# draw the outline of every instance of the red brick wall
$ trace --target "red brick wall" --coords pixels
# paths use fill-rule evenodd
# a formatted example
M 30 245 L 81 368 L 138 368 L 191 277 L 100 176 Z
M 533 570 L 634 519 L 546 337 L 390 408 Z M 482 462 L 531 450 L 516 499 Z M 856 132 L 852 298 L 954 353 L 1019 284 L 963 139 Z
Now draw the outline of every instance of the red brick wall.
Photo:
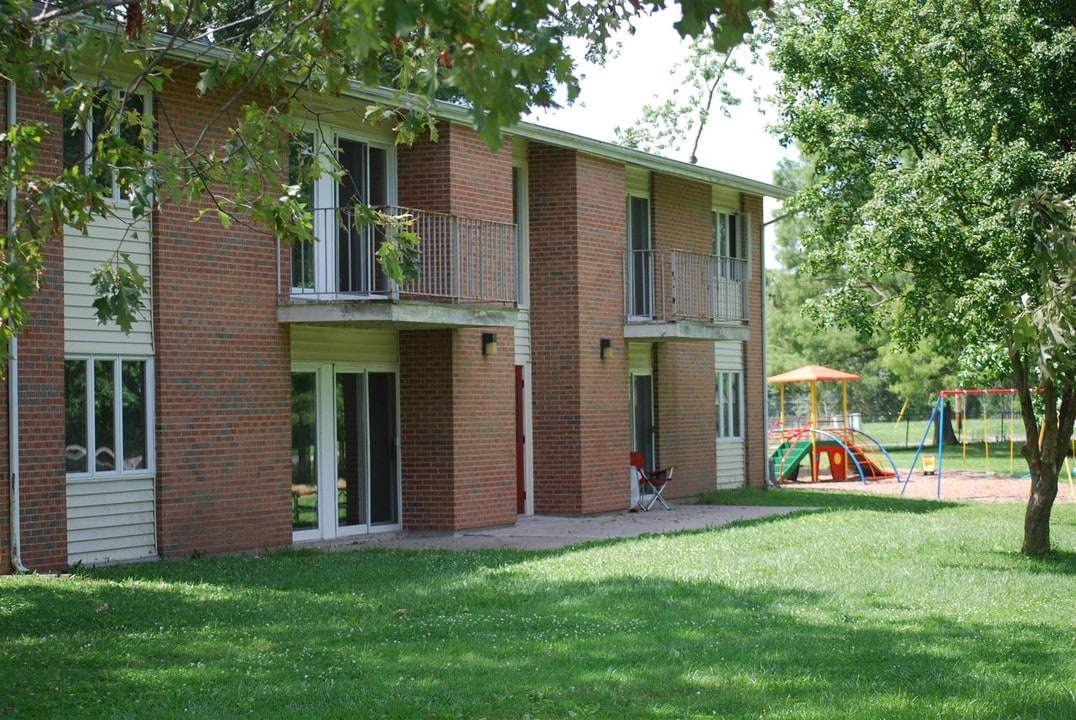
M 58 238 L 43 247 L 45 270 L 40 286 L 25 306 L 28 316 L 27 325 L 18 340 L 20 478 L 21 560 L 32 571 L 48 571 L 62 568 L 67 562 L 66 487 L 63 450 L 65 417 L 63 372 L 64 350 L 63 264 L 62 240 Z M 42 121 L 58 127 L 60 119 L 47 112 L 39 98 L 20 93 L 17 112 L 19 122 Z M 43 172 L 59 172 L 63 154 L 57 135 L 47 142 L 41 158 Z M 9 467 L 10 449 L 7 445 L 7 414 L 1 433 L 5 439 L 3 464 L 6 477 Z M 10 566 L 9 543 L 10 525 L 5 524 L 5 572 Z M 10 505 L 9 491 L 5 480 L 3 515 L 8 517 Z
M 745 344 L 745 431 L 746 477 L 749 486 L 762 487 L 765 481 L 765 468 L 768 457 L 768 447 L 764 417 L 766 397 L 766 369 L 763 362 L 765 337 L 762 322 L 762 310 L 765 300 L 762 281 L 763 263 L 763 200 L 761 196 L 741 194 L 741 210 L 751 213 L 751 271 L 748 288 L 750 338 Z
M 432 142 L 427 138 L 398 149 L 398 199 L 400 204 L 407 207 L 454 214 L 465 217 L 502 222 L 512 222 L 512 153 L 508 143 L 497 152 L 491 152 L 472 129 L 442 122 L 438 128 L 438 141 Z
M 455 530 L 515 523 L 515 486 L 514 382 L 512 328 L 497 328 L 498 354 L 482 356 L 481 329 L 405 331 L 400 333 L 400 364 L 403 501 L 403 524 L 406 530 Z
M 513 328 L 488 329 L 498 335 L 498 355 L 482 356 L 481 328 L 400 332 L 400 370 L 404 528 L 450 530 L 515 523 L 515 473 Z M 398 197 L 401 205 L 471 218 L 504 222 L 512 221 L 512 158 L 509 146 L 491 153 L 472 129 L 441 122 L 436 143 L 425 139 L 398 150 Z
M 529 155 L 532 328 L 534 413 L 533 448 L 535 459 L 535 512 L 575 514 L 625 508 L 630 494 L 625 460 L 629 451 L 627 354 L 623 337 L 623 253 L 625 246 L 625 192 L 623 167 L 577 154 L 573 150 L 532 144 Z M 613 340 L 614 357 L 603 361 L 598 354 L 600 338 Z
M 169 204 L 156 216 L 153 278 L 157 384 L 158 533 L 160 555 L 177 558 L 196 552 L 220 552 L 287 545 L 291 543 L 289 338 L 287 328 L 276 322 L 276 242 L 265 232 L 237 223 L 227 230 L 211 219 L 191 223 L 195 208 Z M 220 106 L 218 97 L 197 98 L 187 90 L 193 85 L 188 74 L 177 71 L 177 82 L 155 99 L 162 146 L 178 140 L 189 145 Z M 211 140 L 223 138 L 223 125 Z
M 674 481 L 665 492 L 673 497 L 689 497 L 714 488 L 716 472 L 716 421 L 714 409 L 714 348 L 711 342 L 656 343 L 655 390 L 656 417 L 658 430 L 657 447 L 659 462 L 662 466 L 675 465 Z M 654 175 L 652 183 L 654 242 L 656 248 L 673 248 L 705 254 L 712 253 L 711 189 L 709 185 L 669 176 Z

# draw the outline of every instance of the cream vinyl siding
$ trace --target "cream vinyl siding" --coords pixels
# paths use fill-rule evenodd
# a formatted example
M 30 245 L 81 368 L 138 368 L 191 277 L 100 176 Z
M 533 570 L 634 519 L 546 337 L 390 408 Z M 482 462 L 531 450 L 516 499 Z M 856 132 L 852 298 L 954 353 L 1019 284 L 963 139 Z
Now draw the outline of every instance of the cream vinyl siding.
M 71 228 L 64 228 L 64 294 L 65 354 L 136 358 L 151 358 L 154 351 L 152 323 L 152 293 L 149 283 L 152 276 L 151 235 L 148 219 L 129 224 L 122 219 L 125 208 L 119 207 L 117 212 L 121 217 L 101 219 L 91 225 L 85 235 Z M 89 565 L 153 558 L 157 555 L 155 521 L 155 479 L 151 470 L 141 477 L 79 476 L 69 475 L 66 483 L 69 562 Z M 127 253 L 147 282 L 147 291 L 143 297 L 146 307 L 128 335 L 115 323 L 99 325 L 92 306 L 96 296 L 89 274 L 104 262 L 120 262 L 119 253 Z
M 526 308 L 519 308 L 514 332 L 515 362 L 516 365 L 524 365 L 530 362 L 532 349 L 531 338 L 530 309 Z
M 740 191 L 733 188 L 722 186 L 712 186 L 712 207 L 716 210 L 720 210 L 732 213 L 739 213 L 740 205 Z
M 628 352 L 629 373 L 633 375 L 653 375 L 652 356 L 652 351 L 653 343 L 645 342 L 627 342 Z
M 716 489 L 731 489 L 743 487 L 745 483 L 745 445 L 742 439 L 719 439 L 716 443 Z M 743 371 L 743 342 L 715 342 L 715 371 Z
M 293 325 L 291 329 L 292 362 L 329 362 L 350 363 L 398 367 L 398 336 L 395 330 L 361 330 Z
M 98 477 L 68 478 L 67 485 L 68 562 L 91 565 L 156 557 L 156 550 L 154 478 Z
M 153 356 L 152 313 L 152 293 L 148 285 L 151 278 L 151 240 L 149 222 L 144 220 L 130 226 L 119 219 L 104 219 L 90 226 L 86 235 L 70 228 L 64 230 L 64 285 L 65 353 L 69 355 L 104 353 L 110 355 Z M 119 252 L 128 254 L 147 281 L 147 291 L 142 299 L 146 308 L 128 335 L 114 323 L 103 325 L 98 324 L 92 305 L 96 297 L 90 278 L 91 271 L 105 262 L 116 261 Z
M 625 178 L 626 192 L 628 196 L 646 197 L 650 197 L 650 171 L 642 168 L 627 166 L 625 168 Z

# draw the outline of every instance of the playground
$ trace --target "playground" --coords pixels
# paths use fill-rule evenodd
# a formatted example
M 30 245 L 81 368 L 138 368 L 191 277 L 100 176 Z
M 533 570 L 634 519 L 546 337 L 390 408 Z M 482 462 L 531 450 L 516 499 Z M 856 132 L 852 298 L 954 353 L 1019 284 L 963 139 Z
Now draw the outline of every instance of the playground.
M 859 380 L 857 375 L 821 366 L 808 366 L 770 377 L 767 381 L 780 389 L 780 411 L 770 430 L 771 479 L 782 486 L 899 495 L 909 497 L 988 502 L 1026 502 L 1029 490 L 1027 467 L 1020 450 L 1024 442 L 1024 427 L 1015 391 L 1008 389 L 969 389 L 941 391 L 927 420 L 910 421 L 903 410 L 896 419 L 867 422 L 858 414 L 848 412 L 847 382 Z M 1076 461 L 1070 456 L 1061 472 L 1057 502 L 1076 503 Z M 840 382 L 839 413 L 831 390 L 828 403 L 821 406 L 819 384 Z M 809 385 L 809 402 L 802 390 L 796 391 L 794 383 Z M 788 411 L 789 406 L 800 409 L 799 417 Z M 916 438 L 909 432 L 914 425 Z

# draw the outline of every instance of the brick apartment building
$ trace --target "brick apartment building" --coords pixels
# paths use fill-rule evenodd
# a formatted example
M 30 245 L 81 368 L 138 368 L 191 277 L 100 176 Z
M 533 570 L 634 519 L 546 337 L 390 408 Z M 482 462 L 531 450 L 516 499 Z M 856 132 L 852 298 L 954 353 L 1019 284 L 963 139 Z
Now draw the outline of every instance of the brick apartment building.
M 766 455 L 762 235 L 763 198 L 788 195 L 774 186 L 531 125 L 512 128 L 501 151 L 489 152 L 458 107 L 441 105 L 439 140 L 395 147 L 390 130 L 360 121 L 367 96 L 357 87 L 352 95 L 320 101 L 325 112 L 298 141 L 337 155 L 346 172 L 340 181 L 324 176 L 309 188 L 318 243 L 293 249 L 255 226 L 191 221 L 197 208 L 171 203 L 132 232 L 125 223 L 97 223 L 88 235 L 69 231 L 48 247 L 45 282 L 29 304 L 30 325 L 14 343 L 3 394 L 0 457 L 12 481 L 0 486 L 0 568 L 48 571 L 79 562 L 91 564 L 270 548 L 388 530 L 457 530 L 514 523 L 519 514 L 585 514 L 629 508 L 628 452 L 641 449 L 650 465 L 677 465 L 670 497 L 763 482 Z M 345 208 L 355 198 L 409 212 L 424 243 L 420 277 L 402 287 L 385 280 L 372 257 L 377 230 L 352 227 Z M 151 280 L 151 306 L 130 334 L 94 322 L 89 269 L 122 249 Z M 146 108 L 184 116 L 165 143 L 197 132 L 216 109 L 176 83 L 146 102 Z M 8 120 L 50 117 L 41 100 L 2 87 Z M 46 162 L 63 162 L 59 140 Z

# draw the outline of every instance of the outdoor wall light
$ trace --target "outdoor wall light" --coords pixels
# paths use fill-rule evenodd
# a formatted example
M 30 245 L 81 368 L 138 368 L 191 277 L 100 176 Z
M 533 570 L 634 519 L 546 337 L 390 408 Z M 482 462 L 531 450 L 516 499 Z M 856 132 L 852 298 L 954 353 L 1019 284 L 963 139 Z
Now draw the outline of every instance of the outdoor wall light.
M 606 338 L 601 338 L 599 343 L 600 355 L 603 360 L 611 358 L 613 353 L 611 340 Z
M 497 354 L 497 335 L 493 333 L 482 333 L 482 354 L 485 356 L 492 356 Z

